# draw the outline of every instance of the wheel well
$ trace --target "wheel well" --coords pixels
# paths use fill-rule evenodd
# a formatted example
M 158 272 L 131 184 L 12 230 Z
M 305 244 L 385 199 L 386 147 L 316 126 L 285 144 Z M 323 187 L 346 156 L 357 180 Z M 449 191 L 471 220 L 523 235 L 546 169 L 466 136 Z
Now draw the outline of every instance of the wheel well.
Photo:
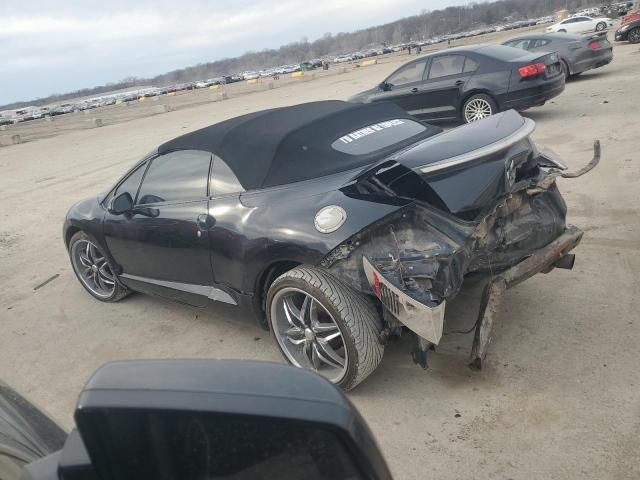
M 261 315 L 260 320 L 261 324 L 266 328 L 268 328 L 266 320 L 266 300 L 268 291 L 271 285 L 276 278 L 301 264 L 300 262 L 285 260 L 281 260 L 270 265 L 263 271 L 258 280 L 255 291 L 256 293 L 255 298 L 257 302 L 256 309 Z
M 71 226 L 73 227 L 69 227 L 65 234 L 65 239 L 64 237 L 65 245 L 68 249 L 69 243 L 71 239 L 76 233 L 80 231 L 79 227 L 75 227 Z
M 566 71 L 567 69 L 568 75 L 566 76 L 570 76 L 571 74 L 571 69 L 567 61 L 563 58 L 561 58 L 560 60 L 566 67 Z

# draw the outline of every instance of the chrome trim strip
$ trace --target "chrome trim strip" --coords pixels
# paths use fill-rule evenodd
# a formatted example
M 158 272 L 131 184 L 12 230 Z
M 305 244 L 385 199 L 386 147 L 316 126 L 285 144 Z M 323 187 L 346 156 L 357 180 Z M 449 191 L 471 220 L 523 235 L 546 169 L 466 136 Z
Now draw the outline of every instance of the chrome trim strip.
M 363 255 L 363 267 L 369 283 L 377 297 L 376 284 L 383 286 L 394 294 L 396 298 L 390 299 L 388 293 L 382 294 L 378 297 L 383 305 L 403 324 L 419 336 L 432 343 L 437 345 L 442 337 L 446 304 L 445 300 L 434 308 L 428 306 L 415 300 L 388 281 L 371 263 L 367 258 Z M 397 310 L 392 313 L 391 309 Z
M 444 106 L 440 107 L 426 108 L 421 109 L 411 110 L 407 112 L 412 115 L 428 113 L 433 113 L 449 111 L 454 111 L 456 110 L 452 107 L 448 106 Z
M 190 284 L 184 283 L 153 279 L 124 273 L 119 276 L 136 281 L 144 282 L 193 294 L 204 296 L 212 300 L 227 303 L 233 305 L 237 305 L 237 302 L 226 292 L 220 289 L 211 286 Z
M 496 153 L 531 135 L 534 131 L 536 126 L 533 120 L 524 118 L 524 125 L 512 134 L 498 141 L 467 153 L 463 154 L 431 164 L 415 168 L 422 173 L 429 173 L 458 165 L 486 156 Z

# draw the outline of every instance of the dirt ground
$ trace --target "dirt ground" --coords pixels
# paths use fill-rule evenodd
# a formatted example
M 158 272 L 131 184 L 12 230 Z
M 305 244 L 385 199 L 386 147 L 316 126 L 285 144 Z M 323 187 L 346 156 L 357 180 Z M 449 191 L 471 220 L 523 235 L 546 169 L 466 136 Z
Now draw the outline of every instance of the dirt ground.
M 535 140 L 556 150 L 572 168 L 581 166 L 591 158 L 593 139 L 602 140 L 603 158 L 599 167 L 584 178 L 558 181 L 569 206 L 569 221 L 586 231 L 573 270 L 540 275 L 510 290 L 483 373 L 472 372 L 466 367 L 472 335 L 445 336 L 426 371 L 412 364 L 408 338 L 388 346 L 381 367 L 349 395 L 373 429 L 396 479 L 560 479 L 569 478 L 640 479 L 640 377 L 637 370 L 640 347 L 640 155 L 640 89 L 640 47 L 624 44 L 615 46 L 613 64 L 568 82 L 565 92 L 548 104 L 525 113 L 537 122 Z M 373 66 L 325 76 L 215 102 L 195 103 L 168 113 L 115 121 L 100 128 L 69 129 L 51 136 L 46 128 L 29 142 L 0 149 L 0 377 L 40 405 L 65 426 L 71 428 L 73 407 L 84 382 L 98 365 L 114 359 L 185 357 L 240 358 L 282 361 L 269 335 L 250 324 L 137 294 L 113 306 L 92 300 L 75 279 L 60 235 L 64 213 L 76 201 L 106 189 L 136 160 L 160 143 L 185 132 L 249 111 L 313 100 L 343 98 L 379 82 L 404 59 L 396 56 Z M 465 329 L 474 324 L 479 288 L 469 288 L 447 308 L 448 328 Z

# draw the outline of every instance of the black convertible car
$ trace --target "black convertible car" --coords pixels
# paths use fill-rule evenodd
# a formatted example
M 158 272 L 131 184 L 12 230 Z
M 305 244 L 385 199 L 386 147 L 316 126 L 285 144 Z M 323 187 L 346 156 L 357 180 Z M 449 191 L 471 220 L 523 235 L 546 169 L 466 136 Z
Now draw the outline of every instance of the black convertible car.
M 316 370 L 345 389 L 353 388 L 380 364 L 386 339 L 407 328 L 416 334 L 415 360 L 426 367 L 426 352 L 442 338 L 446 303 L 456 296 L 467 274 L 492 273 L 476 332 L 472 360 L 479 367 L 488 344 L 493 312 L 503 290 L 541 271 L 572 266 L 573 256 L 568 252 L 577 245 L 583 233 L 565 224 L 566 206 L 554 182 L 557 175 L 576 176 L 591 168 L 599 159 L 599 148 L 589 166 L 576 174 L 563 173 L 564 165 L 529 139 L 535 124 L 512 110 L 447 132 L 422 123 L 391 103 L 360 105 L 338 101 L 325 101 L 252 113 L 197 130 L 161 145 L 127 172 L 108 193 L 79 202 L 66 215 L 63 236 L 75 272 L 82 285 L 98 300 L 114 302 L 137 290 L 201 307 L 213 302 L 236 306 L 249 312 L 271 330 L 285 358 L 295 366 Z
M 487 44 L 453 48 L 421 57 L 400 67 L 376 87 L 349 98 L 351 102 L 365 103 L 392 101 L 416 117 L 426 120 L 462 120 L 467 123 L 510 109 L 522 110 L 541 105 L 561 93 L 566 88 L 561 63 L 556 53 L 527 53 L 511 47 Z

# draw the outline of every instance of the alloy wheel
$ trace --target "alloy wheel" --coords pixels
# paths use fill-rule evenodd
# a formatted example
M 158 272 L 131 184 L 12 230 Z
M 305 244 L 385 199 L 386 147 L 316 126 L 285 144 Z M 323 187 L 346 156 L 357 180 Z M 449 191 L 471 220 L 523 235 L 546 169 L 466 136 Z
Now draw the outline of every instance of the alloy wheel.
M 284 288 L 276 293 L 271 304 L 272 327 L 277 341 L 288 360 L 295 366 L 315 371 L 334 383 L 338 383 L 344 376 L 347 370 L 348 357 L 347 350 L 340 328 L 328 310 L 313 296 L 301 290 L 294 288 Z
M 629 42 L 634 44 L 640 42 L 640 28 L 635 28 L 628 34 L 628 38 Z
M 596 25 L 596 31 L 602 31 L 606 28 L 606 24 L 602 22 Z
M 465 118 L 468 123 L 483 119 L 492 115 L 492 108 L 490 103 L 486 100 L 481 98 L 477 98 L 469 102 L 465 107 L 464 112 Z
M 73 243 L 71 254 L 73 267 L 76 272 L 78 277 L 87 289 L 100 298 L 108 298 L 113 295 L 115 288 L 115 277 L 104 255 L 99 248 L 89 240 L 83 239 Z

